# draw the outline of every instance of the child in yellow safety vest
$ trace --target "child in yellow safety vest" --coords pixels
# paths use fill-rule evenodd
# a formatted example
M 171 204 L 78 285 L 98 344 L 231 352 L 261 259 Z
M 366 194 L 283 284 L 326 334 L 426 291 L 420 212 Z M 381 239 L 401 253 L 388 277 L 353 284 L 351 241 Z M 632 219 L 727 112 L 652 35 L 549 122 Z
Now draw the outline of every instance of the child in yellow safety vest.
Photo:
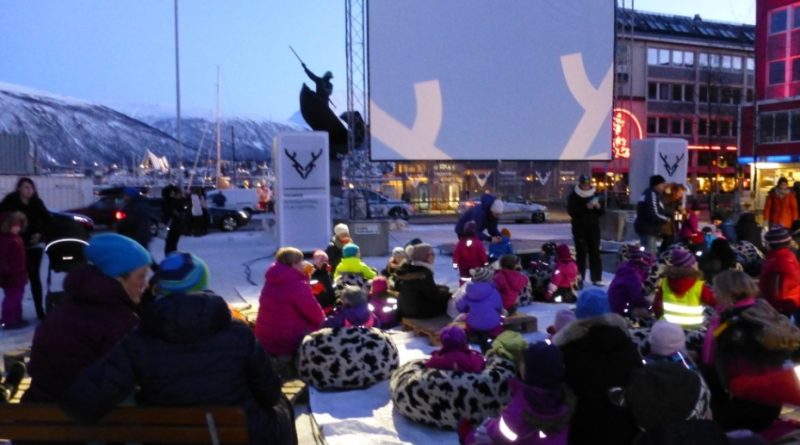
M 654 307 L 656 315 L 670 322 L 686 328 L 700 327 L 704 323 L 703 314 L 703 306 L 714 306 L 716 302 L 712 289 L 702 279 L 702 273 L 698 270 L 696 258 L 691 252 L 682 248 L 673 248 L 670 253 L 668 264 L 664 271 L 663 278 L 656 292 Z

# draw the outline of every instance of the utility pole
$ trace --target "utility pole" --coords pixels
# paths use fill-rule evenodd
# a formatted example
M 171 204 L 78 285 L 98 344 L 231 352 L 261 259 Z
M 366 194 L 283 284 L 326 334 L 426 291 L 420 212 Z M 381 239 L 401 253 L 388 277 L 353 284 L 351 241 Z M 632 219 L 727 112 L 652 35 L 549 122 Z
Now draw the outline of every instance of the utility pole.
M 217 157 L 216 164 L 216 184 L 217 188 L 221 188 L 222 184 L 221 163 L 221 133 L 220 110 L 220 69 L 217 65 L 217 74 L 216 97 L 217 104 L 216 111 L 216 153 Z
M 181 138 L 181 106 L 180 83 L 179 47 L 178 6 L 178 0 L 174 0 L 174 15 L 175 47 L 176 86 L 176 135 L 178 159 L 178 164 L 179 174 L 178 183 L 181 188 L 183 184 L 183 148 Z
M 237 169 L 236 165 L 235 146 L 235 128 L 232 124 L 231 128 L 231 136 L 232 154 L 233 176 L 233 184 L 236 188 L 237 180 Z

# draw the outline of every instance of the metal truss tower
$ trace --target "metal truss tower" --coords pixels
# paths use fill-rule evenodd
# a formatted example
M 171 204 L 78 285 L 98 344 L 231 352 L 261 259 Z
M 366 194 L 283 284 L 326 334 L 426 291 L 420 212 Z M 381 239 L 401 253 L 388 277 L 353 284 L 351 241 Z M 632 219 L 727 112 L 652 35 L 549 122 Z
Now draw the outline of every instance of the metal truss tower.
M 367 0 L 345 0 L 346 37 L 347 105 L 348 116 L 347 121 L 349 129 L 355 128 L 355 118 L 352 112 L 359 112 L 366 123 L 368 118 L 367 109 L 368 86 L 367 81 Z M 352 154 L 355 148 L 354 131 L 348 131 L 348 152 Z M 364 143 L 364 147 L 368 147 L 369 136 L 367 136 Z

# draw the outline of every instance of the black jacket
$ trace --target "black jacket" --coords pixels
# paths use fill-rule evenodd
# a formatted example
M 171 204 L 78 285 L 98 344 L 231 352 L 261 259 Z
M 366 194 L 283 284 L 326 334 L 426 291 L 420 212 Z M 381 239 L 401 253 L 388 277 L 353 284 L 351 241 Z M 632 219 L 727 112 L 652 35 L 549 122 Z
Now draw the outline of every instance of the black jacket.
M 433 272 L 427 267 L 410 263 L 404 263 L 398 270 L 395 277 L 395 288 L 399 291 L 398 308 L 401 317 L 416 318 L 432 318 L 446 314 L 447 305 L 450 295 L 446 290 L 436 285 L 433 276 Z
M 662 203 L 658 192 L 654 188 L 650 187 L 643 192 L 641 200 L 637 203 L 637 214 L 634 226 L 635 230 L 638 235 L 649 235 L 651 236 L 659 234 L 663 225 L 670 220 L 670 215 L 667 214 Z
M 573 190 L 568 197 L 567 208 L 568 213 L 571 218 L 572 227 L 579 226 L 599 226 L 599 218 L 604 212 L 604 208 L 592 209 L 587 208 L 587 204 L 596 197 L 599 198 L 596 193 L 588 197 L 581 197 L 573 188 Z
M 81 374 L 62 398 L 61 406 L 69 414 L 78 419 L 92 421 L 97 420 L 122 401 L 138 386 L 137 403 L 141 405 L 171 406 L 214 405 L 241 406 L 247 415 L 251 444 L 286 443 L 275 439 L 285 436 L 273 411 L 281 397 L 281 383 L 263 349 L 257 342 L 251 329 L 243 323 L 232 319 L 226 303 L 221 297 L 208 292 L 188 295 L 175 295 L 159 298 L 143 316 L 140 327 L 116 346 L 107 356 Z
M 42 200 L 35 194 L 29 201 L 27 205 L 22 202 L 18 192 L 15 191 L 6 195 L 0 204 L 0 213 L 18 211 L 24 213 L 27 219 L 27 225 L 25 231 L 21 234 L 26 246 L 31 246 L 31 235 L 39 233 L 43 238 L 46 233 L 50 220 L 50 214 Z

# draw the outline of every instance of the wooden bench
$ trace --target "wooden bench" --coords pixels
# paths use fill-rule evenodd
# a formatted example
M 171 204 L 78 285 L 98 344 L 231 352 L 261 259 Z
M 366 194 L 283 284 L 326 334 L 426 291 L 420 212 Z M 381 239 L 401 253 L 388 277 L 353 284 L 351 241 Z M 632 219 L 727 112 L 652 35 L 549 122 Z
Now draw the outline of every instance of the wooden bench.
M 507 316 L 504 321 L 504 329 L 522 333 L 535 332 L 538 330 L 538 319 L 534 316 L 517 312 L 511 316 Z
M 0 406 L 0 438 L 8 440 L 28 440 L 46 442 L 85 441 L 120 442 L 139 442 L 209 444 L 248 444 L 247 418 L 241 409 L 233 407 L 117 407 L 99 422 L 94 424 L 79 423 L 69 418 L 58 406 L 50 404 L 5 404 Z
M 402 319 L 402 326 L 404 330 L 412 332 L 417 336 L 427 337 L 431 345 L 440 346 L 439 332 L 445 327 L 453 322 L 453 320 L 446 316 L 425 319 L 405 318 Z

